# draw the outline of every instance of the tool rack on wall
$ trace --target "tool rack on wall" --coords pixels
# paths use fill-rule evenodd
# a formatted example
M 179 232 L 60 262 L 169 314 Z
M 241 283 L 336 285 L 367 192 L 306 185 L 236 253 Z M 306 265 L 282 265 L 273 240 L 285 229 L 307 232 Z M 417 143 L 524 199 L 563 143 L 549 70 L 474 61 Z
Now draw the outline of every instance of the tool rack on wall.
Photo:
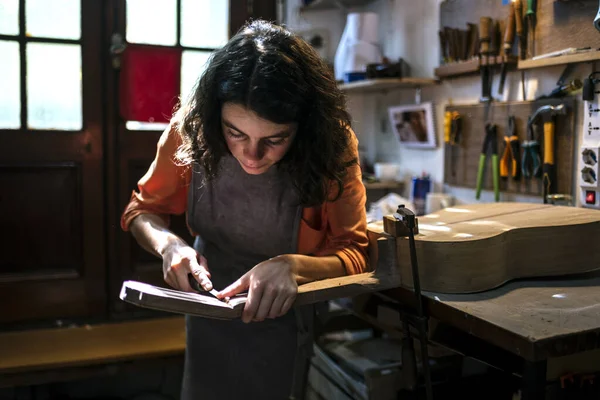
M 598 2 L 585 0 L 572 1 L 536 0 L 535 14 L 536 18 L 535 29 L 535 41 L 530 52 L 530 58 L 518 59 L 519 47 L 516 35 L 511 54 L 504 59 L 509 69 L 525 70 L 563 64 L 600 61 L 600 34 L 594 26 L 593 22 L 598 10 Z M 446 0 L 440 4 L 440 29 L 447 28 L 465 30 L 471 24 L 478 26 L 481 18 L 485 16 L 505 24 L 510 7 L 497 0 Z M 435 75 L 442 79 L 477 74 L 484 65 L 500 66 L 503 56 L 490 57 L 492 62 L 488 64 L 485 57 L 479 58 L 476 50 L 470 58 L 446 63 L 442 60 L 441 64 L 435 71 Z M 533 57 L 569 48 L 584 48 L 589 47 L 591 51 L 584 53 L 533 60 Z
M 570 97 L 569 99 L 556 99 L 527 102 L 512 102 L 466 105 L 448 105 L 445 111 L 457 111 L 462 117 L 462 127 L 458 144 L 453 146 L 446 142 L 444 156 L 444 182 L 457 187 L 476 188 L 478 165 L 484 139 L 486 123 L 497 124 L 497 132 L 498 158 L 501 159 L 504 148 L 504 138 L 507 128 L 509 116 L 515 116 L 515 132 L 521 144 L 526 138 L 528 119 L 540 106 L 564 104 L 568 114 L 555 116 L 555 162 L 557 174 L 556 193 L 573 195 L 574 142 L 576 113 L 580 103 Z M 501 178 L 499 184 L 500 192 L 527 195 L 542 196 L 542 179 L 533 177 L 527 179 L 522 176 L 517 181 L 510 177 Z M 544 142 L 543 119 L 539 118 L 534 130 L 539 146 L 541 162 L 543 164 Z M 491 161 L 489 152 L 482 187 L 486 190 L 493 190 Z M 522 149 L 520 149 L 518 162 L 521 162 Z M 486 120 L 486 107 L 488 116 Z

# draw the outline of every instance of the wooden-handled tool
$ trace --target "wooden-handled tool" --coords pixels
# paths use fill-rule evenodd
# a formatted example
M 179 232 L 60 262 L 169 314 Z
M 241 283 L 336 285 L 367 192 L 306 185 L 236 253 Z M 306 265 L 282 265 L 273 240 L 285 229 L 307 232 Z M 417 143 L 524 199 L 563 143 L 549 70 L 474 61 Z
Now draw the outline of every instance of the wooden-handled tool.
M 526 54 L 526 50 L 524 44 L 524 36 L 523 23 L 524 21 L 522 0 L 514 0 L 515 21 L 516 33 L 518 39 L 519 47 L 519 55 L 520 59 L 525 59 Z
M 490 36 L 490 32 L 492 24 L 492 19 L 489 17 L 481 17 L 479 25 L 480 52 L 480 60 L 482 92 L 481 101 L 486 102 L 491 101 L 491 94 L 489 90 L 490 86 L 490 69 L 489 65 L 490 43 L 491 38 Z
M 506 62 L 508 56 L 512 54 L 512 49 L 514 41 L 516 20 L 515 15 L 515 3 L 511 1 L 509 5 L 509 14 L 506 21 L 505 32 L 503 42 L 503 60 L 501 70 L 501 74 L 500 81 L 498 89 L 498 94 L 502 95 L 504 91 L 504 88 L 507 71 L 507 66 Z
M 526 39 L 524 35 L 523 28 L 524 20 L 523 9 L 523 5 L 522 0 L 514 0 L 516 34 L 518 38 L 519 48 L 519 57 L 522 61 L 526 56 Z M 522 92 L 523 100 L 526 100 L 525 77 L 525 73 L 523 69 L 521 72 L 521 76 Z

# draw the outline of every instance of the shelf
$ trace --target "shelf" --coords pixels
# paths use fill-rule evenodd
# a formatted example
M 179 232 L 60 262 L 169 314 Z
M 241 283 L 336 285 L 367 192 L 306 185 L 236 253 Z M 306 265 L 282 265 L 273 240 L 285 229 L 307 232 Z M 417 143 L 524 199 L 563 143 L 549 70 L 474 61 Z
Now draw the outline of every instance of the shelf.
M 436 68 L 434 72 L 437 77 L 442 78 L 449 78 L 463 75 L 479 73 L 480 67 L 489 65 L 494 66 L 501 66 L 503 61 L 506 60 L 506 63 L 509 67 L 517 65 L 517 59 L 515 56 L 511 56 L 505 59 L 504 56 L 491 57 L 489 64 L 486 58 L 482 58 L 480 63 L 479 58 L 442 65 L 440 67 Z
M 346 92 L 364 92 L 383 91 L 404 88 L 411 88 L 415 89 L 436 84 L 440 82 L 438 80 L 430 78 L 418 78 L 408 77 L 406 78 L 390 78 L 370 79 L 341 84 L 339 85 L 340 89 Z
M 463 61 L 442 65 L 435 69 L 434 72 L 435 75 L 440 78 L 445 78 L 475 73 L 479 71 L 479 59 L 471 59 L 473 60 Z
M 600 51 L 591 51 L 589 52 L 559 56 L 535 60 L 520 60 L 518 63 L 518 69 L 523 70 L 551 66 L 596 61 L 600 60 Z
M 328 10 L 341 8 L 339 7 L 344 8 L 361 7 L 373 2 L 375 0 L 315 0 L 308 5 L 300 7 L 301 12 L 305 11 L 309 11 Z

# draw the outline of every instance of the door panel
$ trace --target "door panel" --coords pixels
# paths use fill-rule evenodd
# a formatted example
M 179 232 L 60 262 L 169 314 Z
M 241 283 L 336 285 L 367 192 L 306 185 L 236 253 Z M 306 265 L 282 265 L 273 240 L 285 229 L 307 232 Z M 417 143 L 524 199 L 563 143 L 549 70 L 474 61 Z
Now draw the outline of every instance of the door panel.
M 76 14 L 61 13 L 61 19 L 48 18 L 48 13 L 39 18 L 40 9 L 62 9 L 62 1 L 21 0 L 17 9 L 17 32 L 13 29 L 0 33 L 0 47 L 18 48 L 17 60 L 14 53 L 3 64 L 0 70 L 17 71 L 18 92 L 13 81 L 11 95 L 0 95 L 0 110 L 13 110 L 0 116 L 0 226 L 6 227 L 0 250 L 0 324 L 69 318 L 96 317 L 105 315 L 105 231 L 104 227 L 102 118 L 101 45 L 102 34 L 101 2 L 83 1 L 69 10 Z M 15 103 L 19 104 L 18 120 L 14 117 Z
M 12 166 L 0 168 L 0 187 L 7 189 L 5 193 L 12 194 L 1 196 L 0 219 L 13 224 L 2 227 L 11 235 L 6 235 L 4 241 L 6 248 L 13 250 L 4 253 L 3 268 L 4 279 L 10 274 L 14 278 L 18 276 L 25 278 L 30 275 L 61 276 L 75 278 L 81 275 L 84 262 L 82 255 L 82 208 L 80 192 L 81 182 L 81 167 L 75 163 L 45 164 L 25 166 Z M 40 198 L 39 193 L 44 193 L 43 206 L 31 207 L 31 200 Z M 25 220 L 17 221 L 10 215 L 26 216 Z

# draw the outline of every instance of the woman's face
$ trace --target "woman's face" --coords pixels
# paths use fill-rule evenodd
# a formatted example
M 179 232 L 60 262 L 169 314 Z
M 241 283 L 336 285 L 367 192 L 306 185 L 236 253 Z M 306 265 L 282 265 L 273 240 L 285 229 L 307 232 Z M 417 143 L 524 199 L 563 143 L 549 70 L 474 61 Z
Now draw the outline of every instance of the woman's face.
M 272 166 L 281 160 L 289 149 L 297 132 L 297 124 L 277 124 L 261 118 L 253 112 L 238 104 L 225 103 L 222 108 L 222 130 L 229 150 L 247 173 L 256 175 L 264 173 Z

